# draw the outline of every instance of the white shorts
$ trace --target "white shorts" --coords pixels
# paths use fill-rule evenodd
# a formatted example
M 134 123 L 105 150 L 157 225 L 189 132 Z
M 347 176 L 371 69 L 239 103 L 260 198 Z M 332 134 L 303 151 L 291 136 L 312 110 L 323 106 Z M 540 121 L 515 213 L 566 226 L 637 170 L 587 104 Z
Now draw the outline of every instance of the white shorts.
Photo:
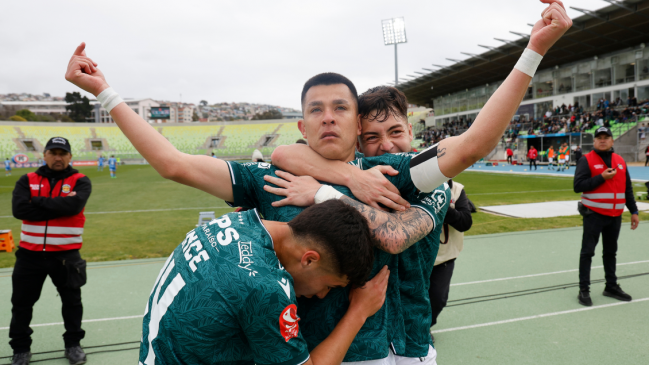
M 553 163 L 553 158 L 548 157 L 550 158 L 548 158 L 549 163 Z
M 429 345 L 429 351 L 427 357 L 418 357 L 414 358 L 395 355 L 395 361 L 396 365 L 437 365 L 436 360 L 437 353 L 435 348 Z
M 392 365 L 396 365 L 395 358 L 395 356 L 391 350 L 388 351 L 388 355 L 387 357 L 382 359 L 372 360 L 353 362 L 342 362 L 341 365 Z
M 565 163 L 565 159 L 559 159 L 558 163 L 559 162 L 561 164 Z

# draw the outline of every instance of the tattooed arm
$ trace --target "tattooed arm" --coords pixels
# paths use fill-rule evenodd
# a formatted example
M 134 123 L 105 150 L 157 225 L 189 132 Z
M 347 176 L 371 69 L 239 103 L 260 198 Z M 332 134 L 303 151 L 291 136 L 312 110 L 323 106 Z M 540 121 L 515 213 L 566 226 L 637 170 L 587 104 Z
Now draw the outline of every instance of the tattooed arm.
M 342 196 L 339 200 L 355 208 L 367 219 L 369 228 L 378 248 L 392 254 L 399 254 L 424 237 L 435 227 L 432 217 L 422 209 L 414 206 L 404 211 L 391 213 L 364 204 L 346 196 Z M 311 176 L 295 176 L 289 173 L 277 170 L 277 178 L 269 175 L 263 176 L 266 182 L 274 184 L 278 188 L 267 185 L 263 186 L 265 191 L 277 195 L 284 196 L 287 198 L 271 203 L 276 207 L 288 205 L 301 206 L 309 206 L 314 204 L 314 196 L 322 185 Z
M 398 254 L 404 251 L 415 243 L 419 241 L 434 229 L 434 223 L 430 215 L 423 210 L 417 207 L 413 207 L 401 212 L 389 213 L 372 207 L 345 196 L 338 199 L 353 207 L 357 210 L 367 219 L 371 234 L 378 248 L 386 252 L 393 254 Z

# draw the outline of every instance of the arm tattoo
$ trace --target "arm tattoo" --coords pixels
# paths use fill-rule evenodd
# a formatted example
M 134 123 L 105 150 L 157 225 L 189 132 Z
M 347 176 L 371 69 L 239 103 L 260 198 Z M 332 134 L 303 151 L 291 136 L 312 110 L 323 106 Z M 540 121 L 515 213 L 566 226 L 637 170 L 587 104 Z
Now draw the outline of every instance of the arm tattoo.
M 430 215 L 421 209 L 414 207 L 402 212 L 391 213 L 385 212 L 362 203 L 345 196 L 338 199 L 353 207 L 357 210 L 367 219 L 371 234 L 378 248 L 388 253 L 397 254 L 402 252 L 426 236 L 434 228 L 434 223 Z
M 446 152 L 446 148 L 440 148 L 442 149 L 438 149 L 437 157 L 439 158 L 443 158 L 441 157 L 445 156 Z

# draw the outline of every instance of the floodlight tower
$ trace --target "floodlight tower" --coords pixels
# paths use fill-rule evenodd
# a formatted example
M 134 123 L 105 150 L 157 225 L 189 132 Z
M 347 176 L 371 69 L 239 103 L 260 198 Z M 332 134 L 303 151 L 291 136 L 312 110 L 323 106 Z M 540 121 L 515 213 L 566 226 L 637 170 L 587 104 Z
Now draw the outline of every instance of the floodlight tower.
M 390 45 L 394 44 L 395 56 L 395 85 L 398 85 L 399 81 L 398 74 L 398 68 L 397 45 L 400 43 L 407 43 L 405 28 L 405 22 L 403 17 L 382 20 L 383 36 L 385 45 Z

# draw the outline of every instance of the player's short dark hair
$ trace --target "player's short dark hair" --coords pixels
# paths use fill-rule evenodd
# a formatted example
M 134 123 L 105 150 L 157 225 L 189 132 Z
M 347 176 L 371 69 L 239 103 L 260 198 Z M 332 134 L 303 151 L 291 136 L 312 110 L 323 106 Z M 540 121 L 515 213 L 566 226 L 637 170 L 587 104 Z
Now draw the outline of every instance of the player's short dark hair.
M 385 122 L 391 114 L 397 119 L 402 118 L 407 121 L 407 112 L 408 104 L 407 99 L 404 93 L 392 86 L 379 86 L 370 89 L 360 95 L 358 101 L 359 113 L 362 119 L 368 118 L 371 121 Z
M 323 85 L 331 85 L 342 84 L 346 85 L 349 89 L 353 97 L 355 103 L 358 105 L 358 94 L 356 89 L 353 83 L 349 79 L 342 75 L 336 73 L 327 73 L 322 73 L 312 77 L 304 84 L 301 96 L 301 103 L 304 110 L 304 103 L 307 91 L 312 87 Z
M 364 285 L 373 268 L 374 254 L 374 245 L 367 221 L 356 209 L 338 200 L 330 200 L 307 208 L 288 223 L 293 233 L 297 239 L 303 238 L 319 246 L 324 252 L 325 257 L 331 258 L 331 267 L 339 274 L 347 276 L 350 284 L 358 286 Z

